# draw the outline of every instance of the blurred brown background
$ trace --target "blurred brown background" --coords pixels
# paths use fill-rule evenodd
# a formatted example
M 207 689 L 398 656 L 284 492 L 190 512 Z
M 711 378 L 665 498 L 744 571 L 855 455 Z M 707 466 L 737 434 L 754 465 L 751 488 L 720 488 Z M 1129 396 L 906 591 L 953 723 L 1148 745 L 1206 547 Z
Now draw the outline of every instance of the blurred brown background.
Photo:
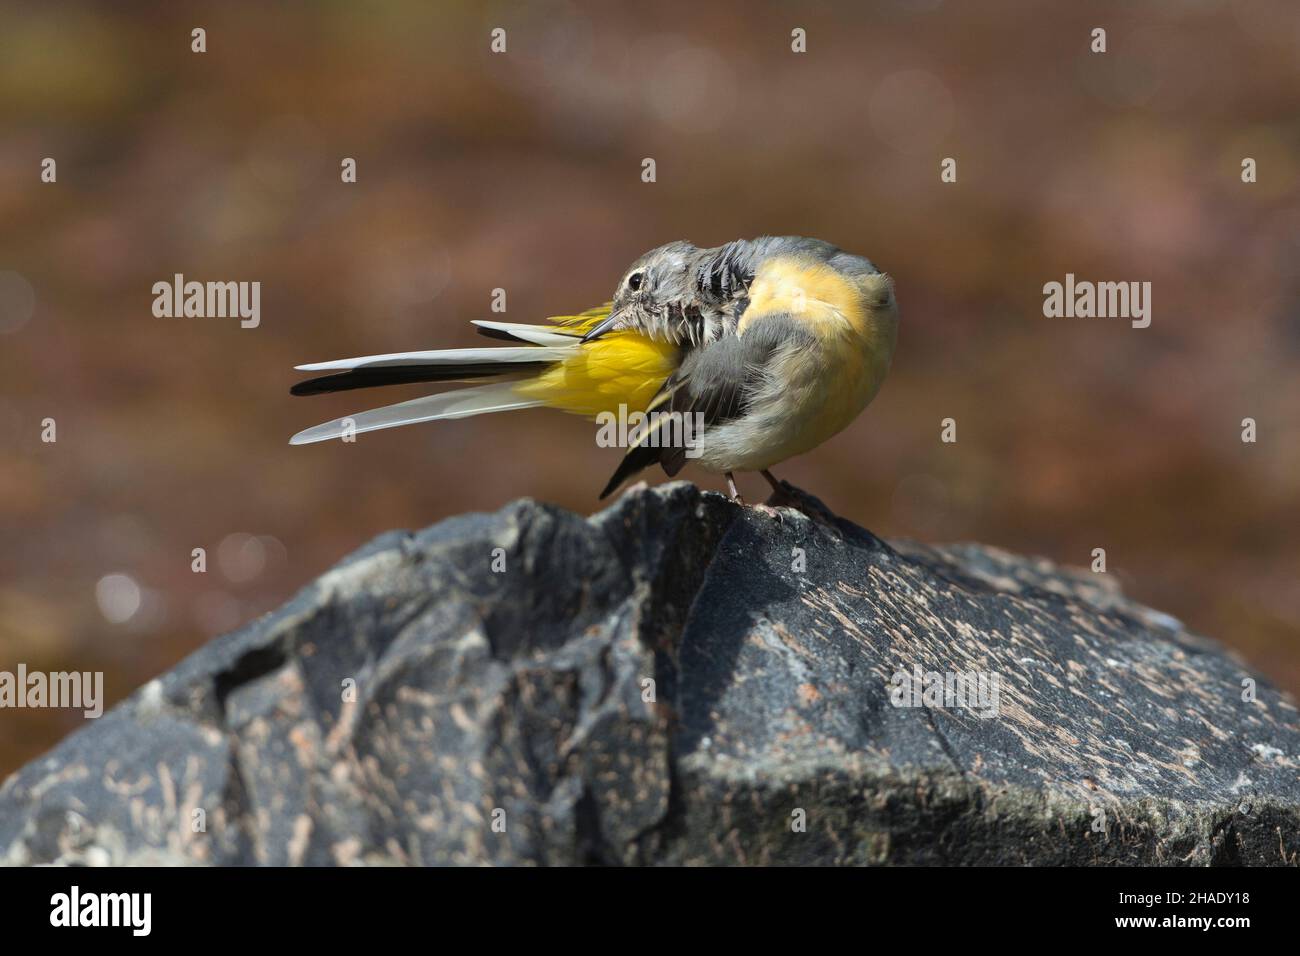
M 582 420 L 540 410 L 363 435 L 356 444 L 286 445 L 301 427 L 421 393 L 421 386 L 302 400 L 287 395 L 296 363 L 395 350 L 479 344 L 467 320 L 488 317 L 491 289 L 507 288 L 510 320 L 527 321 L 604 302 L 627 264 L 648 247 L 682 237 L 704 245 L 767 233 L 816 235 L 868 256 L 895 277 L 904 320 L 893 373 L 875 404 L 845 434 L 777 471 L 877 533 L 936 541 L 972 539 L 1080 565 L 1100 546 L 1131 594 L 1232 645 L 1281 684 L 1300 690 L 1300 376 L 1300 8 L 1294 2 L 1165 2 L 1071 5 L 904 0 L 870 3 L 531 3 L 0 5 L 0 668 L 105 670 L 110 704 L 212 637 L 264 613 L 372 535 L 529 495 L 587 513 L 617 460 Z M 180 271 L 189 279 L 262 281 L 262 326 L 244 331 L 234 319 L 154 319 L 151 285 Z M 1070 272 L 1082 279 L 1152 281 L 1154 322 L 1044 318 L 1042 286 Z M 0 712 L 0 775 L 82 723 L 71 710 Z M 359 183 L 340 183 L 341 158 L 357 158 Z M 1109 53 L 1088 52 L 1094 26 L 1107 28 Z M 508 53 L 489 53 L 489 30 L 507 29 Z M 958 443 L 940 443 L 940 419 L 957 418 Z M 939 162 L 957 158 L 958 183 L 940 183 Z M 45 156 L 57 159 L 58 184 L 38 180 Z M 194 26 L 207 29 L 207 54 L 189 52 Z M 1241 420 L 1258 420 L 1258 444 L 1241 443 Z M 190 572 L 194 547 L 208 549 L 208 573 Z M 1242 184 L 1241 160 L 1257 159 L 1259 182 Z M 790 52 L 792 28 L 807 30 L 808 53 Z M 658 182 L 640 182 L 642 158 L 657 159 Z M 57 444 L 40 442 L 43 418 L 57 420 Z

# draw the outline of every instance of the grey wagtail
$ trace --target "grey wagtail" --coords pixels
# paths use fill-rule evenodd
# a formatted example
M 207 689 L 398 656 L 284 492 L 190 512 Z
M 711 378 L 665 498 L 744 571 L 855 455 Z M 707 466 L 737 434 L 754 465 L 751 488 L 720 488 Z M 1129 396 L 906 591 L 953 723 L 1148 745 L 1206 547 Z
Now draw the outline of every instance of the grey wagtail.
M 702 249 L 681 240 L 645 253 L 626 271 L 611 302 L 578 315 L 553 317 L 545 326 L 476 320 L 481 334 L 510 342 L 511 346 L 393 353 L 297 366 L 300 371 L 332 373 L 293 385 L 292 394 L 305 395 L 400 383 L 491 381 L 355 414 L 299 432 L 290 444 L 304 444 L 402 425 L 538 406 L 555 408 L 593 418 L 640 412 L 627 436 L 628 451 L 599 497 L 605 498 L 633 474 L 657 462 L 672 477 L 691 459 L 707 470 L 725 475 L 732 498 L 742 504 L 732 472 L 760 471 L 780 496 L 784 491 L 768 468 L 817 446 L 847 426 L 876 395 L 888 371 L 896 344 L 898 315 L 892 280 L 866 259 L 819 240 L 800 237 L 766 237 Z M 691 440 L 664 440 L 664 421 L 673 424 Z

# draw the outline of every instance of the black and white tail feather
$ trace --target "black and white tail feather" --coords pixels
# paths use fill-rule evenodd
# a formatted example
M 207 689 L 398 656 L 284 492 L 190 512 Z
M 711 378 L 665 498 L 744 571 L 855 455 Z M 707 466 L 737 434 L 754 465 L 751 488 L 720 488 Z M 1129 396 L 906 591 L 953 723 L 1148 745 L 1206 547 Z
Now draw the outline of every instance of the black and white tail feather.
M 291 445 L 302 445 L 404 425 L 534 407 L 543 403 L 515 393 L 513 383 L 571 356 L 582 341 L 581 334 L 559 331 L 554 327 L 480 320 L 473 322 L 485 336 L 526 344 L 516 347 L 469 348 L 392 353 L 300 365 L 298 371 L 331 373 L 294 384 L 291 394 L 308 395 L 387 385 L 423 382 L 470 383 L 489 376 L 494 382 L 423 397 L 346 416 L 300 431 L 289 440 Z

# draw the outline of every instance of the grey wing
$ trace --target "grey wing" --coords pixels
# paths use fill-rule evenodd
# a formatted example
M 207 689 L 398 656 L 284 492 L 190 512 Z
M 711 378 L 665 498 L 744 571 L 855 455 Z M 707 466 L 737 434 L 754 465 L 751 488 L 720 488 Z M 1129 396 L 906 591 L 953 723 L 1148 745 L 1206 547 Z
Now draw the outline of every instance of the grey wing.
M 732 334 L 689 352 L 649 406 L 648 412 L 698 416 L 695 420 L 706 429 L 744 416 L 754 397 L 764 388 L 773 360 L 787 350 L 810 347 L 814 342 L 812 335 L 799 323 L 782 314 L 765 315 L 747 327 L 743 336 Z M 657 462 L 670 477 L 674 475 L 685 465 L 687 448 L 681 443 L 665 447 L 645 441 L 652 432 L 648 430 L 637 437 L 642 439 L 629 450 L 600 497 L 604 498 L 632 474 Z

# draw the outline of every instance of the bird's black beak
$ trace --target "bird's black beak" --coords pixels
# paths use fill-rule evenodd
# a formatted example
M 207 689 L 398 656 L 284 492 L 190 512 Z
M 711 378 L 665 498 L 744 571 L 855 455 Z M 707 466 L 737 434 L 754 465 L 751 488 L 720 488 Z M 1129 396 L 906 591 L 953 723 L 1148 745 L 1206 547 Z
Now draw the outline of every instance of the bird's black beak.
M 615 328 L 628 311 L 624 309 L 612 309 L 610 314 L 582 337 L 581 341 L 586 342 L 597 338 Z

